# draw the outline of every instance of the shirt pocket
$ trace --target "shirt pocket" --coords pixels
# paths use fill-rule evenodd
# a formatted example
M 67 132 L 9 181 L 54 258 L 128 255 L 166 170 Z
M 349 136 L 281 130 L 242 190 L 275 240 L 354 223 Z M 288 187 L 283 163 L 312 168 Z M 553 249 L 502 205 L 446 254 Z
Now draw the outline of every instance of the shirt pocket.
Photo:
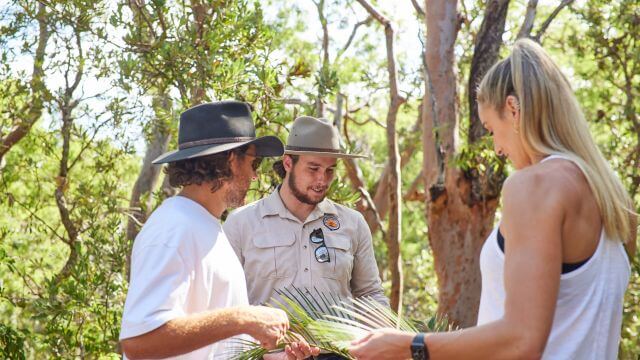
M 245 259 L 250 256 L 251 260 L 249 266 L 245 263 L 245 271 L 256 274 L 260 277 L 275 278 L 282 278 L 293 277 L 297 269 L 297 258 L 295 248 L 295 235 L 291 232 L 272 232 L 268 231 L 254 234 L 253 239 L 253 243 L 255 250 L 250 254 L 245 255 Z
M 327 267 L 323 267 L 324 271 L 322 273 L 323 277 L 334 279 L 340 281 L 338 282 L 349 284 L 353 267 L 354 258 L 351 249 L 351 241 L 349 237 L 339 234 L 333 233 L 325 234 L 325 244 L 329 251 L 332 265 Z

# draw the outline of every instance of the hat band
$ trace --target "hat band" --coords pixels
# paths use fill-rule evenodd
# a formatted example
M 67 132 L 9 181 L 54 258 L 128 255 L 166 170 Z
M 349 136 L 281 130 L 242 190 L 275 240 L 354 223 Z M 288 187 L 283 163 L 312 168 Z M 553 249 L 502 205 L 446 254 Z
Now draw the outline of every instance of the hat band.
M 291 146 L 287 145 L 285 148 L 286 150 L 295 151 L 299 151 L 318 152 L 337 153 L 341 154 L 345 152 L 339 149 L 335 149 L 319 148 L 309 147 Z
M 254 140 L 256 137 L 226 137 L 224 138 L 216 138 L 199 140 L 191 141 L 179 144 L 179 149 L 181 150 L 193 147 L 204 145 L 208 145 L 239 142 Z

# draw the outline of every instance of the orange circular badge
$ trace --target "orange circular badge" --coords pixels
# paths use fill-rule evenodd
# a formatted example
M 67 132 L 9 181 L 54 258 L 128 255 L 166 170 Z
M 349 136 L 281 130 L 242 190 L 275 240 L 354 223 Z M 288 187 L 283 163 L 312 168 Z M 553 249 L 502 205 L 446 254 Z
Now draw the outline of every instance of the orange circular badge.
M 333 215 L 325 215 L 323 218 L 323 223 L 329 230 L 334 231 L 340 228 L 340 223 L 337 216 Z

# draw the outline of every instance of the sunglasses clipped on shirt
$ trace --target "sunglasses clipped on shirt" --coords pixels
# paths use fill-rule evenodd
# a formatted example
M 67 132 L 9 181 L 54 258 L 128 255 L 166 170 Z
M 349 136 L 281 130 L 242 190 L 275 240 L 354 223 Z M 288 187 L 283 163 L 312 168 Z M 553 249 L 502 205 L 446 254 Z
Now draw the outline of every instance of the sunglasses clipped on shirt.
M 314 244 L 319 244 L 320 246 L 316 248 L 315 253 L 315 257 L 318 262 L 322 263 L 326 263 L 330 262 L 330 257 L 329 252 L 324 240 L 324 236 L 321 228 L 313 230 L 310 235 L 310 241 Z

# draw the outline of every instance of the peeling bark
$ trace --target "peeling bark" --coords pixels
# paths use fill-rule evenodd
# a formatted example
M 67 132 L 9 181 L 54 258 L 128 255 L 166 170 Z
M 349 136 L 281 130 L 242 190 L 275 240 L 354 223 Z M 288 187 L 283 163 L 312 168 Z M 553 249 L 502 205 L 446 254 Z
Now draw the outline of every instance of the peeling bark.
M 427 45 L 425 53 L 425 101 L 423 143 L 425 184 L 428 190 L 426 215 L 429 232 L 429 242 L 433 254 L 439 289 L 438 302 L 438 313 L 447 316 L 452 323 L 462 327 L 473 326 L 476 322 L 480 290 L 479 253 L 484 240 L 492 228 L 497 199 L 486 199 L 482 202 L 471 201 L 472 179 L 454 165 L 455 153 L 457 149 L 457 137 L 458 117 L 456 99 L 455 57 L 453 52 L 458 29 L 457 0 L 426 0 L 427 15 L 426 19 L 427 35 Z M 478 41 L 490 41 L 491 36 L 481 36 Z M 486 23 L 482 28 L 486 31 L 495 27 Z M 440 155 L 444 165 L 438 169 L 437 162 Z M 481 49 L 491 49 L 490 44 L 475 47 Z

